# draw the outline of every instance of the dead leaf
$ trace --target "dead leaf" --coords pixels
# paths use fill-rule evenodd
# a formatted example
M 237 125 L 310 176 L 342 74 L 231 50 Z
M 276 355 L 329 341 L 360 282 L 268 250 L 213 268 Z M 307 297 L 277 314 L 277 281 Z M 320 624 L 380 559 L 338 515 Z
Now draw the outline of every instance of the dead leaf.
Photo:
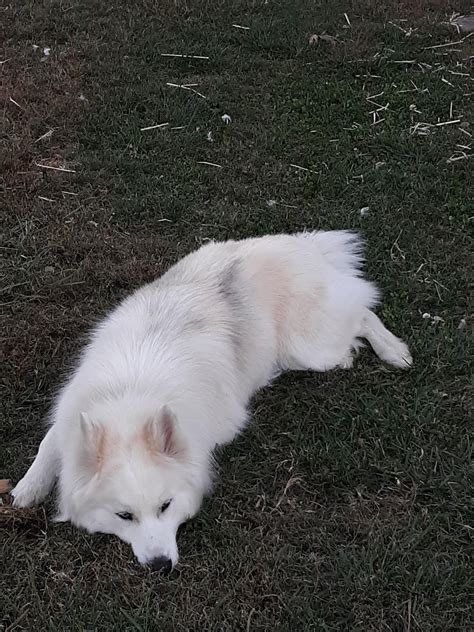
M 335 46 L 338 42 L 337 38 L 336 38 L 325 33 L 323 33 L 319 35 L 317 34 L 312 34 L 309 38 L 308 42 L 310 46 L 316 46 L 318 45 L 320 40 L 329 43 L 333 46 Z
M 333 46 L 337 46 L 336 45 L 338 41 L 335 37 L 326 34 L 322 34 L 321 36 L 320 34 L 320 39 L 329 43 Z
M 0 480 L 1 489 L 3 495 L 0 501 L 0 529 L 15 529 L 19 528 L 29 530 L 27 531 L 39 534 L 46 532 L 47 527 L 47 521 L 45 509 L 41 505 L 40 507 L 18 508 L 13 506 L 13 497 L 7 493 L 11 486 L 9 480 Z
M 0 479 L 0 494 L 5 494 L 9 492 L 13 488 L 9 479 Z

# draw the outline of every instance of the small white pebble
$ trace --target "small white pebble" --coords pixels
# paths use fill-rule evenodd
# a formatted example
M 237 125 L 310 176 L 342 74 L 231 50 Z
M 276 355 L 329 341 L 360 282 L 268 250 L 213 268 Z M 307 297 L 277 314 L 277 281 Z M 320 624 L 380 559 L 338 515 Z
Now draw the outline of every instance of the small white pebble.
M 50 55 L 50 51 L 51 51 L 50 47 L 44 47 L 43 49 L 43 53 L 45 56 L 49 56 Z
M 436 315 L 432 317 L 433 322 L 435 323 L 444 322 L 444 320 L 439 316 Z
M 360 214 L 362 217 L 366 216 L 369 212 L 369 207 L 367 206 L 360 209 Z
M 459 329 L 463 329 L 465 328 L 467 323 L 465 318 L 462 318 L 459 323 L 459 324 L 457 328 Z
M 430 319 L 431 318 L 431 314 L 429 313 L 423 313 L 422 318 L 426 320 L 426 319 Z
M 222 120 L 226 125 L 231 123 L 232 122 L 232 118 L 227 114 L 223 114 L 221 117 Z
M 269 208 L 276 206 L 277 202 L 276 200 L 272 199 L 269 200 L 268 199 L 266 203 Z

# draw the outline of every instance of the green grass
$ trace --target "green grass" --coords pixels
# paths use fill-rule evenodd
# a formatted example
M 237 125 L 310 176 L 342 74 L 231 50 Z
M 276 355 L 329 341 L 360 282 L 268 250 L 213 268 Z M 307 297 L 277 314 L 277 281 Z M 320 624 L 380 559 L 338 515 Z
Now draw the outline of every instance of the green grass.
M 406 2 L 214 1 L 35 3 L 24 0 L 2 9 L 2 66 L 4 130 L 0 136 L 5 191 L 2 227 L 7 276 L 2 301 L 5 318 L 1 475 L 16 480 L 26 471 L 41 438 L 43 417 L 88 328 L 122 297 L 207 240 L 311 228 L 353 228 L 367 239 L 367 273 L 383 290 L 382 318 L 412 347 L 416 366 L 408 373 L 391 372 L 365 350 L 351 372 L 287 374 L 253 400 L 253 424 L 231 446 L 220 452 L 216 491 L 180 536 L 181 562 L 166 580 L 137 566 L 128 547 L 107 536 L 89 536 L 66 525 L 2 530 L 1 624 L 5 630 L 282 630 L 439 631 L 472 629 L 469 546 L 472 530 L 470 349 L 469 261 L 473 190 L 470 159 L 448 160 L 472 152 L 472 79 L 466 76 L 471 39 L 454 46 L 428 48 L 461 38 L 447 22 L 453 11 L 468 11 L 463 2 L 421 1 Z M 311 33 L 335 35 L 337 44 L 307 45 Z M 451 120 L 462 122 L 430 128 L 426 136 L 417 134 L 414 125 Z M 160 53 L 207 55 L 209 60 L 168 58 Z M 67 167 L 76 173 L 46 171 L 34 163 Z M 207 97 L 165 85 L 190 84 Z M 383 107 L 375 125 L 370 98 Z M 170 126 L 141 133 L 140 128 L 164 122 Z M 222 122 L 224 112 L 233 117 L 230 126 Z M 52 128 L 51 138 L 36 141 Z

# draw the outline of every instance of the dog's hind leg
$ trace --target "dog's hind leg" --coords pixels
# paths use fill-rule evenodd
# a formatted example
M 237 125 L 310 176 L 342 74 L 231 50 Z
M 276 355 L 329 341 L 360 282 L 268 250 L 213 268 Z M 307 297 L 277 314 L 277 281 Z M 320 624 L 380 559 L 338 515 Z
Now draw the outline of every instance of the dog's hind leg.
M 49 430 L 41 443 L 36 457 L 26 474 L 17 484 L 11 493 L 14 498 L 14 506 L 21 507 L 27 507 L 38 503 L 44 499 L 50 492 L 54 484 L 59 471 L 60 459 L 57 444 L 57 439 L 54 425 Z
M 409 368 L 412 364 L 412 357 L 407 345 L 388 330 L 376 314 L 367 309 L 363 319 L 359 337 L 367 339 L 376 354 L 384 361 L 399 368 Z

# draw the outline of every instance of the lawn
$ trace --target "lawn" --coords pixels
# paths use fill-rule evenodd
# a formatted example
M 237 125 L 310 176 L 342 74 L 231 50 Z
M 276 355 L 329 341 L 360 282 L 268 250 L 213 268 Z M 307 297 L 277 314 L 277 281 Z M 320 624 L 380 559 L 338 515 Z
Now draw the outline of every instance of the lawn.
M 231 0 L 44 1 L 18 0 L 0 8 L 2 127 L 1 133 L 3 294 L 3 361 L 0 478 L 19 479 L 36 452 L 51 399 L 93 323 L 126 294 L 208 240 L 312 229 L 350 228 L 361 232 L 367 243 L 367 272 L 383 289 L 382 319 L 412 347 L 415 365 L 408 373 L 389 370 L 365 348 L 352 371 L 286 374 L 252 401 L 253 421 L 244 434 L 218 455 L 219 468 L 214 493 L 180 535 L 181 562 L 166 579 L 137 565 L 129 547 L 108 536 L 89 536 L 66 525 L 48 524 L 52 502 L 26 527 L 6 525 L 1 534 L 0 626 L 2 630 L 252 631 L 472 631 L 470 547 L 472 528 L 470 348 L 469 260 L 472 244 L 468 230 L 472 215 L 472 41 L 450 23 L 454 13 L 469 11 L 468 2 L 437 0 Z

